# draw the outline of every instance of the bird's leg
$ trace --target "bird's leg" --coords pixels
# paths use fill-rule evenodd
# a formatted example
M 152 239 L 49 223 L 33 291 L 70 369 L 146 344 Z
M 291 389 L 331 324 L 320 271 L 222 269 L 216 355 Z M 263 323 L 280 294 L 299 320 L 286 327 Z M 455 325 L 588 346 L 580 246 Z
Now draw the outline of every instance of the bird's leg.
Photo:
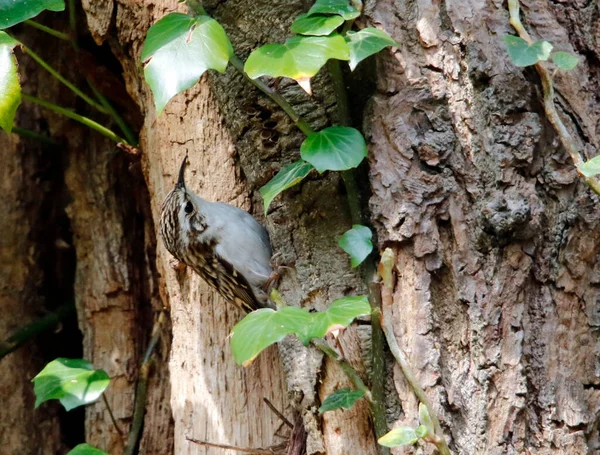
M 183 271 L 187 267 L 186 264 L 180 261 L 174 257 L 170 257 L 168 261 L 169 266 L 174 270 L 180 272 L 178 271 Z
M 283 269 L 292 269 L 294 264 L 293 262 L 288 265 L 284 265 L 282 253 L 275 253 L 271 258 L 270 264 L 273 270 L 271 274 L 264 285 L 264 289 L 267 290 L 277 285 L 283 273 Z

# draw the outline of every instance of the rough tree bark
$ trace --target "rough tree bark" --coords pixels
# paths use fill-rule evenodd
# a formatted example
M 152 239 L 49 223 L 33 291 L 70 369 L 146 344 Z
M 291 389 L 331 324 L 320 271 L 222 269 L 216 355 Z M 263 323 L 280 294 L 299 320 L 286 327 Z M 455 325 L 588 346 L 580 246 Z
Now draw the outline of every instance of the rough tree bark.
M 358 102 L 352 115 L 361 122 L 369 143 L 370 210 L 381 248 L 392 247 L 396 258 L 393 325 L 400 344 L 406 350 L 420 380 L 437 409 L 454 453 L 594 454 L 599 452 L 600 381 L 599 366 L 599 201 L 579 179 L 544 115 L 537 73 L 510 65 L 500 38 L 512 31 L 503 1 L 366 1 L 364 19 L 386 30 L 401 46 L 376 57 L 376 75 L 351 86 L 375 88 L 365 108 Z M 337 296 L 365 293 L 364 285 L 336 244 L 336 238 L 351 225 L 341 184 L 337 175 L 313 176 L 275 201 L 265 220 L 257 191 L 284 164 L 294 160 L 302 137 L 284 114 L 230 68 L 222 75 L 205 76 L 197 86 L 174 98 L 157 118 L 148 87 L 144 84 L 139 58 L 147 27 L 169 12 L 185 8 L 174 0 L 133 2 L 83 0 L 86 21 L 96 44 L 107 43 L 122 66 L 126 87 L 145 119 L 141 132 L 141 168 L 110 145 L 78 130 L 69 142 L 65 181 L 72 200 L 67 207 L 77 258 L 75 288 L 86 357 L 115 377 L 108 396 L 124 428 L 130 422 L 137 368 L 157 310 L 166 306 L 172 319 L 173 342 L 166 331 L 152 380 L 141 454 L 235 453 L 193 445 L 186 438 L 250 447 L 265 447 L 282 442 L 289 433 L 261 401 L 265 396 L 291 420 L 298 409 L 309 432 L 308 453 L 377 453 L 366 405 L 316 416 L 318 401 L 347 382 L 341 372 L 318 356 L 291 346 L 266 351 L 248 370 L 234 365 L 226 335 L 243 315 L 210 291 L 192 271 L 171 268 L 170 257 L 154 234 L 164 196 L 172 187 L 181 158 L 189 152 L 188 187 L 209 199 L 233 203 L 251 211 L 267 225 L 275 248 L 296 267 L 282 279 L 281 289 L 288 303 L 321 310 Z M 564 119 L 590 158 L 599 148 L 599 7 L 592 2 L 523 1 L 524 22 L 534 37 L 551 41 L 556 49 L 573 51 L 584 58 L 575 71 L 556 75 L 557 101 Z M 244 56 L 259 44 L 283 40 L 294 17 L 306 7 L 303 1 L 204 1 L 204 6 L 224 25 L 239 55 Z M 338 120 L 326 73 L 316 79 L 312 99 L 284 79 L 278 88 L 317 130 Z M 418 404 L 397 368 L 390 364 L 389 425 L 415 424 Z M 123 445 L 100 402 L 87 410 L 87 441 L 116 454 Z M 363 372 L 367 333 L 354 328 L 343 336 L 344 351 Z

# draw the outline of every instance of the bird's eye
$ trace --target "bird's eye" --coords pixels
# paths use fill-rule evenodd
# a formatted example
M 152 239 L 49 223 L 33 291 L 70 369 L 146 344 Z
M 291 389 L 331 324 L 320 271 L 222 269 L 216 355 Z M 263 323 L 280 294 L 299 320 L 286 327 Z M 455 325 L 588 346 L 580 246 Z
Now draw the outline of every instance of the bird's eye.
M 189 201 L 185 204 L 184 210 L 186 214 L 191 214 L 194 210 L 193 204 Z

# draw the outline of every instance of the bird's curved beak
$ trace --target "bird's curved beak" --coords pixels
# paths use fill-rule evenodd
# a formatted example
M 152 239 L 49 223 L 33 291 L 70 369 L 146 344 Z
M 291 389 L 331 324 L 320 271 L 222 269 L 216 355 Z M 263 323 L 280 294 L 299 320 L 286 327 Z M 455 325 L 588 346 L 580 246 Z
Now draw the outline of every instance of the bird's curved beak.
M 180 168 L 178 180 L 176 186 L 176 188 L 186 190 L 185 186 L 184 175 L 186 163 L 188 157 L 186 153 L 186 155 L 184 158 Z

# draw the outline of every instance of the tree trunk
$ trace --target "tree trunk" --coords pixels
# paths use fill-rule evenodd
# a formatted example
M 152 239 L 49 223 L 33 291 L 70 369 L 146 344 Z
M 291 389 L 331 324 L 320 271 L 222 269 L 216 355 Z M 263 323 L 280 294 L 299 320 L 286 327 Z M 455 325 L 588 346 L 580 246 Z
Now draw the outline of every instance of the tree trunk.
M 599 452 L 598 421 L 600 409 L 598 277 L 600 237 L 598 199 L 579 178 L 544 113 L 539 78 L 533 68 L 519 69 L 509 62 L 501 37 L 512 32 L 505 3 L 476 0 L 436 2 L 367 1 L 361 25 L 369 23 L 387 31 L 401 46 L 362 64 L 348 82 L 355 95 L 352 118 L 365 131 L 369 145 L 370 214 L 380 247 L 394 250 L 396 280 L 391 318 L 397 338 L 438 413 L 453 454 L 591 454 Z M 317 414 L 321 399 L 349 383 L 339 368 L 292 341 L 266 351 L 248 368 L 235 366 L 227 336 L 243 314 L 212 291 L 193 271 L 177 269 L 155 232 L 164 196 L 173 188 L 181 159 L 189 153 L 188 187 L 204 198 L 231 203 L 248 210 L 267 226 L 275 250 L 295 267 L 284 275 L 279 287 L 288 304 L 320 310 L 340 296 L 366 294 L 366 287 L 336 242 L 351 223 L 341 180 L 337 174 L 313 175 L 275 200 L 266 218 L 257 190 L 285 164 L 295 160 L 303 137 L 286 115 L 230 67 L 223 75 L 212 73 L 172 100 L 158 117 L 141 70 L 140 55 L 147 28 L 167 13 L 186 8 L 174 0 L 125 2 L 83 0 L 82 4 L 91 37 L 103 46 L 100 61 L 113 69 L 118 58 L 127 90 L 143 117 L 139 161 L 87 130 L 64 128 L 64 120 L 49 116 L 51 130 L 70 138 L 64 154 L 64 180 L 70 200 L 66 208 L 76 254 L 74 289 L 85 357 L 114 378 L 106 395 L 121 428 L 127 431 L 131 421 L 139 366 L 158 312 L 164 308 L 170 314 L 152 371 L 140 454 L 212 454 L 237 452 L 201 446 L 186 439 L 251 448 L 280 446 L 292 433 L 262 401 L 265 397 L 291 421 L 302 420 L 307 430 L 307 454 L 376 454 L 377 448 L 366 403 L 360 402 L 353 410 Z M 599 147 L 599 48 L 594 36 L 600 11 L 595 3 L 531 1 L 521 1 L 524 23 L 532 36 L 584 57 L 574 72 L 558 72 L 555 79 L 559 112 L 589 158 Z M 224 27 L 241 58 L 260 44 L 285 40 L 291 21 L 307 7 L 302 0 L 210 0 L 203 5 Z M 317 130 L 338 122 L 330 79 L 325 70 L 313 81 L 313 98 L 284 78 L 277 88 Z M 418 403 L 397 366 L 389 362 L 387 412 L 390 426 L 418 423 Z M 86 409 L 86 441 L 113 454 L 120 454 L 125 443 L 112 424 L 102 401 Z M 346 331 L 341 338 L 344 352 L 366 379 L 369 330 L 363 326 Z M 29 296 L 17 293 L 5 308 L 27 308 Z M 28 245 L 11 240 L 13 253 L 25 264 Z M 20 435 L 37 424 L 35 414 L 26 413 Z M 24 227 L 37 208 L 10 220 Z M 394 453 L 432 453 L 432 446 L 419 449 L 394 449 Z M 124 108 L 126 115 L 135 117 L 136 107 Z M 17 362 L 18 352 L 1 363 Z

